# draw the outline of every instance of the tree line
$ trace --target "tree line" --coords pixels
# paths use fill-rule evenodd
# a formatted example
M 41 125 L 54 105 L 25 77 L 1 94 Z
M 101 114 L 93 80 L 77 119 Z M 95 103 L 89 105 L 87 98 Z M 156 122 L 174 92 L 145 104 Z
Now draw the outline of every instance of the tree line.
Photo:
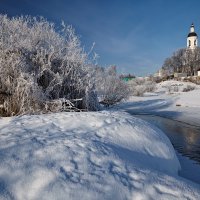
M 200 70 L 200 48 L 198 47 L 197 47 L 193 50 L 186 48 L 180 49 L 173 53 L 173 55 L 165 60 L 163 66 L 162 65 L 163 74 L 166 75 L 170 75 L 176 73 L 185 73 L 189 76 L 193 76 L 196 75 L 198 70 Z

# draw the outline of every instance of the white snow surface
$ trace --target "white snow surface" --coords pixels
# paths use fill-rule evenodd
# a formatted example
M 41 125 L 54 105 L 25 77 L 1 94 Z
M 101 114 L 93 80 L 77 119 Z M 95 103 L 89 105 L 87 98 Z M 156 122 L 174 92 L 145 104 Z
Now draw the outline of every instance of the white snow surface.
M 124 199 L 144 200 L 151 199 L 200 199 L 200 186 L 185 179 L 178 176 L 178 172 L 180 165 L 173 148 L 167 137 L 159 130 L 148 123 L 122 112 L 105 112 L 69 113 L 63 113 L 5 118 L 0 118 L 0 199 L 32 200 L 33 199 L 64 199 Z
M 175 119 L 193 125 L 200 126 L 200 86 L 193 83 L 171 80 L 169 81 L 165 81 L 157 84 L 157 88 L 155 92 L 146 93 L 141 97 L 136 96 L 132 96 L 129 100 L 119 105 L 118 108 L 125 110 L 131 113 L 136 114 L 147 113 Z M 188 85 L 194 87 L 195 89 L 187 92 L 183 92 L 183 89 L 188 87 Z M 170 86 L 172 89 L 170 92 L 168 89 Z M 172 90 L 179 88 L 177 92 Z
M 200 87 L 200 86 L 195 84 L 196 83 L 188 82 L 180 81 L 172 80 L 168 80 L 157 84 L 157 90 L 159 91 L 164 90 L 162 91 L 167 91 L 167 88 L 170 87 L 178 87 L 179 92 L 182 92 L 184 88 L 187 88 L 187 86 L 191 86 L 197 89 L 199 89 Z

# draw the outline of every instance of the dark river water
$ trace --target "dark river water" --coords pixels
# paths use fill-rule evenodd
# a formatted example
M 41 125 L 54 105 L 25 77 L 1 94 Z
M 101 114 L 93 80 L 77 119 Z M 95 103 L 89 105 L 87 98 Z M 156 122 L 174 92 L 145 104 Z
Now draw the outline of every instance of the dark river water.
M 190 125 L 170 119 L 164 118 L 159 116 L 149 115 L 133 115 L 135 116 L 142 119 L 147 121 L 153 124 L 159 128 L 167 135 L 175 149 L 181 165 L 181 170 L 179 173 L 179 175 L 200 184 L 200 126 L 198 127 Z

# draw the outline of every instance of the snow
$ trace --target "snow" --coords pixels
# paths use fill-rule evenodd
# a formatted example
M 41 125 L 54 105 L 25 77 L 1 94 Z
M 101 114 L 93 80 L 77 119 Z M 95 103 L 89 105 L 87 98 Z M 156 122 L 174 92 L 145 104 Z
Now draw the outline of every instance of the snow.
M 187 86 L 190 86 L 195 88 L 198 89 L 200 88 L 200 86 L 196 85 L 196 84 L 191 82 L 187 82 L 172 80 L 167 80 L 169 81 L 164 81 L 158 84 L 157 85 L 157 92 L 163 91 L 167 92 L 169 87 L 173 88 L 171 89 L 178 87 L 178 92 L 182 92 L 184 88 L 187 88 Z
M 133 117 L 126 113 L 122 112 L 111 112 L 105 111 L 103 112 L 67 113 L 58 113 L 42 115 L 26 116 L 7 118 L 0 118 L 0 199 L 67 199 L 171 199 L 200 199 L 200 186 L 183 178 L 179 177 L 178 172 L 180 169 L 180 165 L 173 148 L 168 138 L 158 129 L 148 123 Z
M 200 86 L 193 83 L 171 80 L 169 81 L 165 81 L 157 84 L 157 88 L 155 92 L 150 93 L 146 93 L 141 97 L 133 96 L 126 102 L 120 105 L 119 104 L 119 108 L 135 114 L 141 113 L 145 113 L 157 115 L 174 119 L 187 123 L 198 126 L 200 126 Z M 186 92 L 183 92 L 184 88 L 186 88 L 189 86 L 194 87 L 194 90 Z
M 194 162 L 194 160 L 192 160 L 185 156 L 182 156 L 181 154 L 176 151 L 176 154 L 181 164 L 181 171 L 179 171 L 179 175 L 185 178 L 192 180 L 197 183 L 199 183 L 200 179 L 200 168 L 198 163 Z
M 176 104 L 177 105 L 179 105 L 185 107 L 196 107 L 200 108 L 200 90 L 193 90 L 195 91 L 186 92 L 181 94 L 179 98 L 177 99 Z

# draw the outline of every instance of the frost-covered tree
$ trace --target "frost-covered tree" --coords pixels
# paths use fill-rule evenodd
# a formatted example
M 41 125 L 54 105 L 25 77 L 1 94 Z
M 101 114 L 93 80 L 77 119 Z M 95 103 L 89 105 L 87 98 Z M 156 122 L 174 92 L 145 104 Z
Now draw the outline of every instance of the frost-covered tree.
M 200 68 L 200 48 L 198 47 L 193 50 L 189 49 L 180 49 L 173 53 L 173 55 L 165 60 L 163 65 L 162 68 L 166 73 L 168 75 L 175 73 L 175 72 L 180 73 L 186 73 L 190 76 L 195 75 Z
M 47 21 L 43 18 L 27 17 L 22 17 L 10 18 L 5 15 L 0 15 L 0 95 L 1 113 L 7 116 L 20 114 L 52 110 L 52 107 L 55 108 L 57 104 L 50 106 L 49 102 L 62 99 L 65 99 L 69 101 L 80 100 L 74 104 L 78 109 L 95 110 L 99 108 L 94 86 L 95 82 L 90 79 L 93 68 L 87 54 L 81 45 L 79 38 L 75 33 L 74 29 L 70 26 L 65 26 L 63 22 L 60 31 L 56 31 L 57 29 L 54 24 Z
M 130 88 L 130 94 L 134 96 L 144 96 L 142 95 L 146 92 L 152 92 L 154 91 L 156 86 L 155 82 L 151 80 L 147 80 L 144 78 L 136 78 L 134 79 L 129 81 L 128 84 Z
M 129 88 L 127 84 L 121 80 L 117 74 L 116 69 L 116 67 L 111 66 L 107 68 L 97 68 L 95 78 L 96 76 L 96 86 L 99 98 L 101 103 L 107 106 L 116 104 L 117 103 L 124 99 L 126 99 L 129 95 Z

